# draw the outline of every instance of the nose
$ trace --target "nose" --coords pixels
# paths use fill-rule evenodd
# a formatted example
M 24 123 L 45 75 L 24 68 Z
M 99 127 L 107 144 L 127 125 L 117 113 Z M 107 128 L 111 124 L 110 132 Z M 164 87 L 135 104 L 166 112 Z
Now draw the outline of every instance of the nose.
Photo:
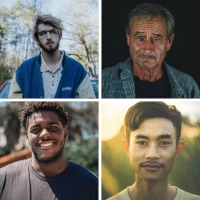
M 47 34 L 47 39 L 51 38 L 51 34 L 49 32 L 45 33 Z
M 149 52 L 150 54 L 153 49 L 153 40 L 152 42 L 151 38 L 147 38 L 144 43 L 144 47 L 145 53 L 147 53 L 148 54 Z
M 146 155 L 146 159 L 158 159 L 159 157 L 159 152 L 156 146 L 156 144 L 151 144 L 148 149 Z
M 40 134 L 40 138 L 42 138 L 46 139 L 50 137 L 50 134 L 47 129 L 43 129 L 41 133 Z

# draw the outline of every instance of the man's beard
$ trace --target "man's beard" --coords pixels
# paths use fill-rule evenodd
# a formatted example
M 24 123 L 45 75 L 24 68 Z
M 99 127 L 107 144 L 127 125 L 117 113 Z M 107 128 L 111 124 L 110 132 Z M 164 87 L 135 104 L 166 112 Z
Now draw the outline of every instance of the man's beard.
M 41 49 L 47 53 L 54 53 L 59 47 L 59 40 L 57 44 L 55 47 L 53 47 L 47 48 L 47 47 L 43 45 L 39 42 L 39 47 L 40 45 Z
M 44 155 L 41 155 L 37 154 L 37 153 L 32 146 L 31 144 L 31 147 L 32 151 L 35 156 L 35 157 L 39 164 L 40 163 L 47 163 L 45 164 L 50 163 L 57 161 L 61 156 L 64 150 L 65 144 L 65 136 L 64 138 L 61 142 L 60 145 L 60 149 L 56 152 L 55 153 L 55 154 L 47 158 L 46 159 Z

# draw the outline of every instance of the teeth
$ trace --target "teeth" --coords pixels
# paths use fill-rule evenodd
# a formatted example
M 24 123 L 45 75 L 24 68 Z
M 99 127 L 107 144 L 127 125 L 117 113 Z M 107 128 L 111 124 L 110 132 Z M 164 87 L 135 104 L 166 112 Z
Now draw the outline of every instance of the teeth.
M 41 145 L 39 146 L 46 147 L 53 145 L 53 143 L 42 143 L 44 144 L 39 144 Z

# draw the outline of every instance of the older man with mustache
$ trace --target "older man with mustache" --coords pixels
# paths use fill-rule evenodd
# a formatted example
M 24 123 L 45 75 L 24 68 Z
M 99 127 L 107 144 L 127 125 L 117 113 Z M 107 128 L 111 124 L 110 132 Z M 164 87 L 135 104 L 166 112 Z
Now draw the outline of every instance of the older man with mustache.
M 197 84 L 192 77 L 170 66 L 164 61 L 167 51 L 169 51 L 172 45 L 174 38 L 174 33 L 175 21 L 173 15 L 165 8 L 160 5 L 148 3 L 144 3 L 137 6 L 129 13 L 126 31 L 127 44 L 129 45 L 130 58 L 124 62 L 120 63 L 113 67 L 109 67 L 103 70 L 102 77 L 102 97 L 105 98 L 200 98 L 200 91 Z

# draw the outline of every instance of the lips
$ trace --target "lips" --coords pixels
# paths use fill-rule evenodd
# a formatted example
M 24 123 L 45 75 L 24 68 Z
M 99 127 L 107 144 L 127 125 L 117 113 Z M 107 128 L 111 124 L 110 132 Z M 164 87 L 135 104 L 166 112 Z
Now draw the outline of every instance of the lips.
M 147 171 L 152 172 L 158 171 L 160 167 L 156 165 L 145 165 L 144 167 Z
M 47 42 L 46 45 L 53 44 L 53 42 Z
M 159 170 L 159 169 L 163 167 L 161 164 L 157 163 L 151 163 L 153 164 L 149 163 L 145 163 L 140 166 L 143 167 L 146 171 L 151 172 L 155 172 Z

